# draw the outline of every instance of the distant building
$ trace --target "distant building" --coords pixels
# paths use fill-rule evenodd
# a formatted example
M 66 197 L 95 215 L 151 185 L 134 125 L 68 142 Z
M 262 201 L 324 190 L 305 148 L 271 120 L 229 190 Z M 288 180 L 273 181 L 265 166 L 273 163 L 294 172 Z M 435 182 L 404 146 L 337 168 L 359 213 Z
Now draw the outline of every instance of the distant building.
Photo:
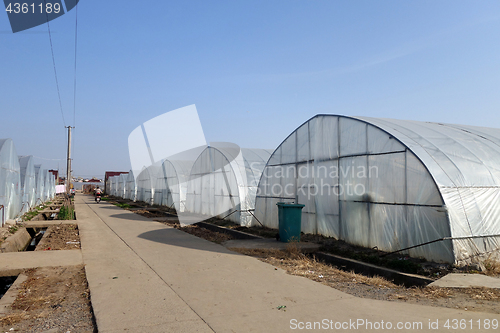
M 48 170 L 49 172 L 53 174 L 55 178 L 57 183 L 56 185 L 66 184 L 65 183 L 65 178 L 59 178 L 59 170 Z

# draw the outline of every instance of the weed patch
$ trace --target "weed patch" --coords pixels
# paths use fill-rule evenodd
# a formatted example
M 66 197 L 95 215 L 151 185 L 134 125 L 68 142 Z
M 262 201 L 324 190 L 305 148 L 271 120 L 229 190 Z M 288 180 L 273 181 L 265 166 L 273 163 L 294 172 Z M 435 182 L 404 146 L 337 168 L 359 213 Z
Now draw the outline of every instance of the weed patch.
M 117 202 L 113 203 L 114 205 L 123 209 L 128 209 L 132 208 L 132 206 L 126 203 L 115 203 Z

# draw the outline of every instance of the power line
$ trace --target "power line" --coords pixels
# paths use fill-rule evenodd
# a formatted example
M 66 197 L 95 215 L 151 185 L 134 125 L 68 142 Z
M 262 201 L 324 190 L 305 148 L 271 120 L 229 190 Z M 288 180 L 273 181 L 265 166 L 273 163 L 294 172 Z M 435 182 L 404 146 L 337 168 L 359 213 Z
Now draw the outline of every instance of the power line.
M 53 66 L 55 77 L 58 96 L 61 114 L 62 116 L 64 126 L 66 127 L 66 125 L 63 111 L 62 106 L 60 91 L 58 83 L 58 79 L 57 74 L 55 60 L 51 35 L 48 13 L 46 11 L 47 24 L 48 28 L 49 38 L 51 50 Z M 46 1 L 44 0 L 44 4 L 46 5 Z
M 35 158 L 45 160 L 60 161 L 64 160 L 62 159 L 58 159 L 44 158 L 36 156 L 32 156 Z

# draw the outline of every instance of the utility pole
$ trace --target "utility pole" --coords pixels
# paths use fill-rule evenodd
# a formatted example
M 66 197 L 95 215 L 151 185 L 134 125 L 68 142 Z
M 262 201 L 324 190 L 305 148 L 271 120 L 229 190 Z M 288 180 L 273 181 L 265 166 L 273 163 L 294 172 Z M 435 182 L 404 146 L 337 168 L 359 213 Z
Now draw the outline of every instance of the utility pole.
M 71 175 L 71 131 L 72 127 L 70 126 L 68 126 L 68 139 L 67 158 L 67 166 L 66 185 L 66 192 L 69 196 L 70 193 Z

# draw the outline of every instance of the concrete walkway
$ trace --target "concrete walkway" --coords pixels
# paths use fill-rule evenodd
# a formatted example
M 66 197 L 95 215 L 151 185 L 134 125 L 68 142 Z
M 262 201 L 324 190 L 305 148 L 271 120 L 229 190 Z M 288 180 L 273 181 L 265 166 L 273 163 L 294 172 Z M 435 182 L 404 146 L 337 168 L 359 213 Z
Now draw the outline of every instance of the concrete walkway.
M 230 251 L 222 246 L 204 240 L 103 202 L 95 204 L 90 197 L 76 195 L 76 207 L 82 245 L 82 252 L 99 332 L 288 332 L 301 327 L 299 323 L 320 322 L 329 327 L 355 331 L 390 331 L 402 325 L 401 331 L 424 331 L 429 331 L 429 324 L 438 321 L 439 331 L 451 331 L 442 327 L 447 319 L 470 320 L 473 326 L 470 332 L 479 332 L 476 320 L 499 319 L 499 315 L 358 298 L 302 277 L 293 276 L 251 257 L 244 256 Z M 287 309 L 278 310 L 283 304 Z

